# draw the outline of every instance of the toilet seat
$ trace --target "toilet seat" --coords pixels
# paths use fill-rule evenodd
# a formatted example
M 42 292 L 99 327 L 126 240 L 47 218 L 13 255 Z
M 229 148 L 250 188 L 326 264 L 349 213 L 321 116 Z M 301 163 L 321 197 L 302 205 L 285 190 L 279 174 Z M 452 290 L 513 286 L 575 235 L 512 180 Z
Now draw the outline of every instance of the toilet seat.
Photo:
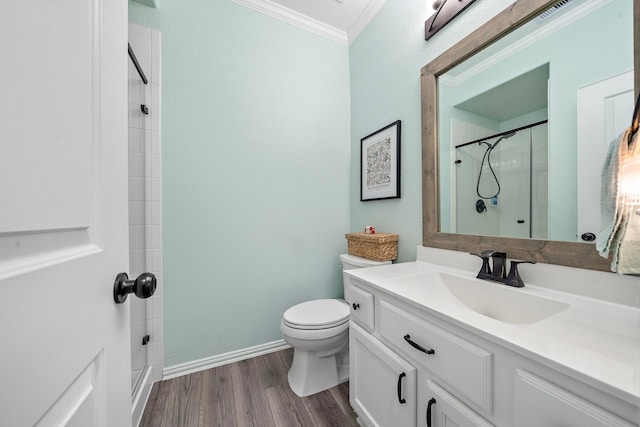
M 344 324 L 348 322 L 350 312 L 349 307 L 344 300 L 330 299 L 321 299 L 304 302 L 296 305 L 286 310 L 283 316 L 283 323 L 292 328 L 297 329 L 313 330 L 333 328 Z

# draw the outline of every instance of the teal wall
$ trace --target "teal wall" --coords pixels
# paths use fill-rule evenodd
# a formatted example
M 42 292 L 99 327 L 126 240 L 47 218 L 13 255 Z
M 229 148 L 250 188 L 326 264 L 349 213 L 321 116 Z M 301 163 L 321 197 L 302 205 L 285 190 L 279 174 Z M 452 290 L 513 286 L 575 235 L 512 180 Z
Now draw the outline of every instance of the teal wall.
M 348 48 L 224 0 L 158 0 L 158 10 L 129 2 L 130 21 L 162 31 L 163 77 L 163 109 L 164 313 L 165 367 L 280 339 L 278 324 L 283 310 L 295 303 L 313 298 L 340 296 L 343 289 L 337 255 L 346 250 L 343 233 L 373 224 L 379 231 L 399 233 L 399 261 L 413 261 L 422 236 L 420 69 L 514 1 L 508 0 L 479 1 L 426 43 L 424 39 L 424 22 L 431 13 L 430 3 L 423 0 L 389 1 Z M 398 119 L 402 121 L 401 174 L 402 198 L 360 203 L 360 139 Z
M 353 229 L 359 229 L 367 225 L 374 225 L 380 231 L 399 233 L 399 261 L 415 261 L 416 246 L 422 243 L 421 105 L 420 69 L 458 41 L 510 4 L 512 0 L 496 0 L 473 5 L 426 43 L 424 39 L 424 22 L 431 13 L 431 2 L 422 0 L 403 0 L 399 1 L 389 1 L 351 45 L 349 50 L 351 85 L 351 192 L 350 221 Z M 361 138 L 398 119 L 402 121 L 401 159 L 401 179 L 402 195 L 401 199 L 359 202 L 360 170 L 359 159 Z
M 130 22 L 161 30 L 162 38 L 162 127 L 164 291 L 164 367 L 225 353 L 281 339 L 279 324 L 284 309 L 304 300 L 342 296 L 342 282 L 338 256 L 347 250 L 343 234 L 349 232 L 349 132 L 350 120 L 348 48 L 226 0 L 160 0 L 156 9 L 129 2 Z

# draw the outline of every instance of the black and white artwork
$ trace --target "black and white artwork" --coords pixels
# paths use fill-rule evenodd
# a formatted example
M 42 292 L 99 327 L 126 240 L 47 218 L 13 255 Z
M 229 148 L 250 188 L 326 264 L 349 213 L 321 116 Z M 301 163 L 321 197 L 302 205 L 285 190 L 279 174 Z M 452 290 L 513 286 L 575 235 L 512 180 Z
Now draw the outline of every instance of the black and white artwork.
M 400 133 L 401 121 L 398 120 L 361 139 L 361 201 L 400 198 Z

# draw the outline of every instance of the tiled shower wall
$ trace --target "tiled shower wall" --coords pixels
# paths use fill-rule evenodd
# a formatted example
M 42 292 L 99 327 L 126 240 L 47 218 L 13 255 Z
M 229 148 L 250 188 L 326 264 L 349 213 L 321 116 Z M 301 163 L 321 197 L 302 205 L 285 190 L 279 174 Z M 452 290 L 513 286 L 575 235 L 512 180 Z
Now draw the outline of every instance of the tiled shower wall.
M 160 32 L 137 25 L 129 24 L 129 42 L 148 80 L 148 84 L 144 85 L 131 60 L 129 64 L 129 227 L 130 251 L 130 277 L 134 278 L 142 272 L 150 272 L 155 274 L 158 280 L 156 293 L 149 299 L 130 298 L 131 303 L 132 388 L 136 380 L 147 365 L 152 366 L 151 381 L 161 380 L 162 374 L 163 346 L 163 327 L 162 323 L 163 309 L 162 239 L 161 178 L 160 90 L 161 80 Z M 145 346 L 141 346 L 142 339 L 146 334 L 150 335 L 150 342 Z M 149 110 L 149 115 L 142 113 L 141 105 L 146 105 Z

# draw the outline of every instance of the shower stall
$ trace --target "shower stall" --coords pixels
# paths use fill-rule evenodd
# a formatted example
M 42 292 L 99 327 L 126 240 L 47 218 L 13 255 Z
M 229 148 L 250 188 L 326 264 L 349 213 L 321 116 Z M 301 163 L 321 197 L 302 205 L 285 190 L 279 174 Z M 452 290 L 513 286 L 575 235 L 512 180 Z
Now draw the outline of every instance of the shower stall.
M 131 322 L 131 393 L 133 426 L 138 424 L 153 382 L 162 379 L 163 336 L 162 313 L 163 292 L 162 259 L 161 154 L 160 121 L 160 89 L 161 85 L 160 64 L 160 32 L 137 25 L 129 24 L 129 84 L 128 88 L 129 108 L 129 251 L 130 277 L 136 277 L 145 271 L 155 274 L 158 286 L 155 294 L 149 299 L 129 298 L 126 303 L 130 304 Z
M 452 200 L 455 205 L 455 225 L 457 233 L 477 235 L 487 235 L 505 237 L 546 239 L 548 234 L 548 126 L 546 120 L 455 145 L 454 156 L 455 169 L 453 179 L 455 196 Z

